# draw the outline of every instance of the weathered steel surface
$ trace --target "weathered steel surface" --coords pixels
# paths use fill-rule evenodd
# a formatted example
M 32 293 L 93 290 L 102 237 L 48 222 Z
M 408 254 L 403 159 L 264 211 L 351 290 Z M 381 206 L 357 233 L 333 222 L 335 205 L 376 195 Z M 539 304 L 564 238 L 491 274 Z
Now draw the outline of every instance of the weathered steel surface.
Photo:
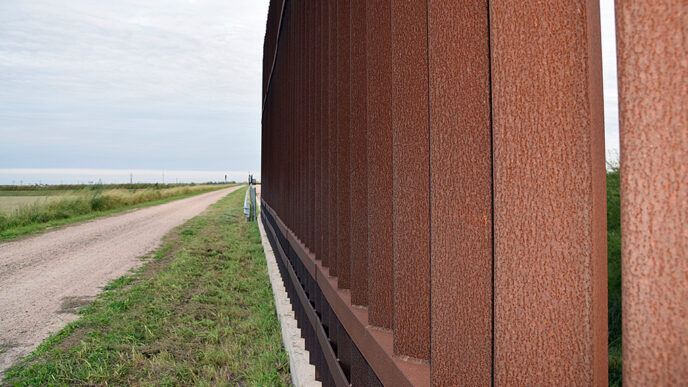
M 321 207 L 319 203 L 321 196 L 320 190 L 321 178 L 321 134 L 322 123 L 321 118 L 321 102 L 322 98 L 321 87 L 321 13 L 322 2 L 317 2 L 312 5 L 313 9 L 312 53 L 313 57 L 312 82 L 313 128 L 314 136 L 312 150 L 314 154 L 314 164 L 312 188 L 313 196 L 311 203 L 313 210 L 312 250 L 316 257 L 319 257 L 322 253 L 320 236 L 322 231 L 321 224 Z
M 307 244 L 308 248 L 314 251 L 315 242 L 315 207 L 313 204 L 315 201 L 315 192 L 314 188 L 316 183 L 315 177 L 316 159 L 316 148 L 315 144 L 317 140 L 316 133 L 315 108 L 316 104 L 315 65 L 315 17 L 316 3 L 306 2 L 307 18 L 306 24 L 307 28 L 306 38 L 308 54 L 307 88 L 306 92 L 308 107 L 308 137 L 307 141 L 308 145 L 308 167 L 307 190 L 307 201 L 305 204 L 308 209 L 307 218 Z
M 338 227 L 337 208 L 337 173 L 338 169 L 337 162 L 337 147 L 338 143 L 337 128 L 337 102 L 338 104 L 337 92 L 337 8 L 336 0 L 328 0 L 329 12 L 329 43 L 328 47 L 329 53 L 329 130 L 329 207 L 328 211 L 329 217 L 329 241 L 328 245 L 329 253 L 328 262 L 330 275 L 337 276 Z
M 425 2 L 393 2 L 391 8 L 392 46 L 392 99 L 393 145 L 393 220 L 394 264 L 394 346 L 396 354 L 427 360 L 430 356 L 430 242 L 429 197 L 429 128 L 428 103 L 427 8 Z
M 368 187 L 368 216 L 369 270 L 368 284 L 369 324 L 389 329 L 393 328 L 393 288 L 392 197 L 392 167 L 393 159 L 392 148 L 391 83 L 391 39 L 390 0 L 372 0 L 366 2 L 367 43 L 368 97 L 367 101 Z
M 329 266 L 329 257 L 331 253 L 329 246 L 329 189 L 330 185 L 329 180 L 329 116 L 329 68 L 330 64 L 329 59 L 329 2 L 320 2 L 321 10 L 321 71 L 320 75 L 321 81 L 321 97 L 320 101 L 321 109 L 321 155 L 320 186 L 321 198 L 319 199 L 320 211 L 320 254 L 318 258 L 326 268 Z
M 367 86 L 366 79 L 366 0 L 351 0 L 351 107 L 350 148 L 351 154 L 350 158 L 351 166 L 350 184 L 351 190 L 351 242 L 350 246 L 351 258 L 351 291 L 352 303 L 356 305 L 367 305 L 368 295 L 368 257 L 367 174 L 367 140 L 366 117 Z
M 345 290 L 350 288 L 350 157 L 350 139 L 349 135 L 350 117 L 350 19 L 349 0 L 338 0 L 337 6 L 337 110 L 338 151 L 337 156 L 338 173 L 337 194 L 338 227 L 337 232 L 337 265 L 338 285 Z
M 688 4 L 682 0 L 664 0 L 652 3 L 632 0 L 616 2 L 620 117 L 621 161 L 623 336 L 623 380 L 625 385 L 634 386 L 665 385 L 688 385 L 688 89 Z
M 267 229 L 286 234 L 284 250 L 289 246 L 296 252 L 293 257 L 299 268 L 314 267 L 314 274 L 301 273 L 302 278 L 314 277 L 318 285 L 316 292 L 321 293 L 323 301 L 320 305 L 326 305 L 326 309 L 321 311 L 323 324 L 328 327 L 330 340 L 339 348 L 341 330 L 346 328 L 346 333 L 354 345 L 352 349 L 352 360 L 354 356 L 353 348 L 357 348 L 367 363 L 382 380 L 383 385 L 396 386 L 430 386 L 430 370 L 428 365 L 393 356 L 393 336 L 391 332 L 369 328 L 367 310 L 360 308 L 354 308 L 350 302 L 350 292 L 338 288 L 336 279 L 325 274 L 326 270 L 307 253 L 304 247 L 268 204 L 262 202 L 263 215 L 268 224 Z M 369 386 L 381 385 L 376 376 L 372 375 L 368 378 Z M 274 223 L 274 227 L 270 227 L 270 223 Z M 283 248 L 279 246 L 276 251 Z M 352 374 L 352 383 L 354 378 Z
M 460 381 L 465 385 L 490 385 L 492 375 L 492 163 L 490 105 L 490 81 L 488 7 L 487 0 L 455 2 L 431 0 L 429 4 L 429 31 L 431 176 L 432 285 L 432 376 L 434 385 L 450 385 Z
M 492 72 L 494 171 L 494 384 L 538 385 L 556 383 L 579 385 L 603 385 L 607 383 L 606 252 L 606 218 L 603 114 L 598 1 L 570 0 L 554 2 L 541 0 L 526 2 L 490 2 L 490 21 Z

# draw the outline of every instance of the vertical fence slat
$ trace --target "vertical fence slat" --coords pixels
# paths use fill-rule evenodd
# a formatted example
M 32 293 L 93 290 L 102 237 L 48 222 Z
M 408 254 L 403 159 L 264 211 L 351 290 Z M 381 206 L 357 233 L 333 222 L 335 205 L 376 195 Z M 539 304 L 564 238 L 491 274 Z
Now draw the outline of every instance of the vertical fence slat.
M 336 164 L 337 156 L 337 75 L 337 7 L 336 0 L 329 0 L 329 43 L 328 47 L 329 53 L 329 134 L 329 207 L 328 211 L 329 217 L 329 257 L 328 261 L 329 267 L 329 274 L 333 276 L 337 276 L 337 252 L 338 248 L 337 239 L 338 228 L 337 227 L 337 208 L 336 204 L 337 194 L 337 166 Z
M 429 4 L 430 127 L 431 135 L 431 189 L 432 335 L 432 378 L 435 385 L 450 385 L 460 380 L 463 385 L 490 385 L 492 376 L 492 170 L 488 5 L 486 0 L 454 2 L 431 0 Z
M 313 228 L 312 232 L 313 250 L 316 258 L 320 258 L 321 253 L 320 242 L 320 236 L 322 232 L 321 225 L 321 216 L 320 212 L 321 208 L 319 203 L 321 195 L 320 190 L 321 150 L 321 101 L 322 97 L 321 90 L 321 56 L 320 51 L 322 46 L 321 33 L 321 2 L 317 2 L 312 5 L 314 9 L 313 20 L 313 30 L 312 34 L 313 44 L 313 70 L 311 75 L 313 78 L 313 85 L 312 92 L 314 136 L 313 143 L 314 162 L 313 187 L 313 199 L 310 205 L 313 207 Z
M 394 349 L 397 354 L 425 360 L 430 359 L 430 245 L 429 176 L 428 56 L 427 45 L 427 2 L 392 2 L 391 17 L 392 35 L 392 94 L 393 150 L 393 223 L 394 261 Z
M 350 7 L 349 0 L 338 0 L 337 5 L 337 45 L 337 115 L 338 149 L 337 158 L 338 172 L 337 195 L 338 226 L 337 231 L 337 264 L 338 286 L 343 289 L 350 289 L 350 163 L 349 159 L 350 93 Z
M 560 383 L 583 385 L 603 385 L 607 380 L 606 256 L 606 214 L 604 140 L 599 23 L 599 6 L 596 0 L 572 0 L 553 2 L 543 0 L 527 2 L 490 2 L 494 171 L 494 384 L 537 384 Z
M 367 201 L 367 137 L 366 108 L 367 94 L 366 71 L 366 0 L 352 0 L 350 17 L 351 23 L 351 116 L 350 151 L 351 173 L 350 181 L 351 193 L 350 203 L 351 207 L 351 241 L 350 245 L 351 263 L 351 303 L 357 305 L 367 305 L 368 287 L 368 224 Z
M 305 204 L 308 216 L 307 221 L 307 245 L 310 250 L 314 252 L 314 226 L 313 222 L 315 217 L 313 204 L 314 202 L 314 188 L 315 151 L 314 146 L 315 136 L 315 123 L 314 121 L 315 113 L 314 109 L 315 105 L 315 86 L 314 82 L 315 66 L 314 61 L 315 57 L 314 53 L 315 47 L 314 26 L 315 24 L 314 19 L 315 3 L 306 2 L 307 18 L 307 32 L 306 37 L 308 61 L 307 80 L 307 96 L 308 110 L 307 114 L 308 124 L 308 135 L 307 139 L 308 147 L 308 167 L 307 192 L 307 200 Z
M 688 97 L 686 81 L 688 77 L 688 7 L 683 0 L 665 0 L 652 3 L 630 0 L 616 2 L 621 154 L 622 295 L 623 321 L 623 383 L 630 386 L 669 385 L 688 385 Z
M 320 77 L 320 88 L 321 96 L 319 103 L 321 108 L 320 117 L 320 129 L 321 133 L 320 152 L 321 165 L 320 172 L 320 197 L 319 201 L 320 209 L 320 253 L 318 257 L 326 268 L 329 266 L 329 258 L 331 249 L 329 249 L 329 180 L 329 136 L 328 132 L 329 114 L 329 35 L 329 2 L 319 2 L 321 9 L 321 14 L 320 25 L 321 31 L 320 58 L 321 62 Z
M 367 135 L 368 151 L 368 162 L 369 262 L 368 295 L 370 324 L 389 329 L 393 328 L 393 295 L 392 192 L 392 166 L 391 85 L 391 39 L 390 0 L 376 0 L 367 2 L 366 6 L 367 40 L 367 77 L 368 89 L 367 112 L 368 131 Z

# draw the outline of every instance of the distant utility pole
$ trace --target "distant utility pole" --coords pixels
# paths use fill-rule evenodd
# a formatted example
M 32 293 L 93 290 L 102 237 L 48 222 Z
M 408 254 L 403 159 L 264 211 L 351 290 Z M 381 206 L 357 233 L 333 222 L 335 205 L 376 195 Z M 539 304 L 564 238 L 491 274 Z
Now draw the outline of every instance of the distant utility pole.
M 165 173 L 163 169 L 162 174 L 162 183 L 164 186 L 165 182 Z
M 133 184 L 133 173 L 130 173 L 130 184 Z
M 225 175 L 224 179 L 225 185 L 227 182 L 227 175 Z

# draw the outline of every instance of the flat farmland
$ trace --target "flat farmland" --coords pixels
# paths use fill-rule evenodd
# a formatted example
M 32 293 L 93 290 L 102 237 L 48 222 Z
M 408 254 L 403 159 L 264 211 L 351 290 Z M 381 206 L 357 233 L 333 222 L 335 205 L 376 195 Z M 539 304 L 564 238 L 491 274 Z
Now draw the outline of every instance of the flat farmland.
M 42 204 L 66 198 L 74 197 L 72 191 L 0 191 L 0 212 L 10 213 L 19 208 L 29 206 L 33 204 Z
M 155 205 L 228 187 L 232 185 L 217 185 L 213 184 L 195 185 L 123 184 L 125 185 L 101 185 L 35 186 L 0 186 L 0 240 L 6 240 L 67 224 L 92 219 L 96 217 L 146 206 Z

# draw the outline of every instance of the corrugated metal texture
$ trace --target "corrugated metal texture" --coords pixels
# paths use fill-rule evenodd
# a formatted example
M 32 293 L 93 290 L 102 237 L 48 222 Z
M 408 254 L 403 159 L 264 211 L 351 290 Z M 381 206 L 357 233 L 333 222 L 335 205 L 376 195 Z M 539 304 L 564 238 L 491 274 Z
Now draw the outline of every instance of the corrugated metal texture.
M 622 292 L 623 308 L 623 382 L 630 386 L 667 385 L 688 385 L 688 91 L 688 4 L 681 0 L 664 0 L 650 3 L 635 0 L 616 1 L 621 149 Z
M 566 1 L 490 2 L 490 11 L 494 162 L 494 384 L 538 385 L 564 382 L 577 385 L 604 385 L 607 381 L 606 256 L 606 219 L 600 42 L 597 1 L 567 0 Z
M 368 299 L 370 324 L 389 329 L 393 328 L 393 270 L 392 215 L 393 211 L 392 202 L 392 168 L 393 162 L 392 145 L 391 68 L 391 39 L 390 0 L 372 0 L 367 2 L 366 18 L 367 30 L 367 64 L 368 78 L 367 120 L 368 126 L 367 140 L 368 146 L 368 230 L 369 256 Z
M 366 44 L 366 0 L 351 0 L 351 103 L 350 152 L 351 172 L 350 177 L 351 197 L 350 201 L 351 209 L 351 241 L 350 245 L 351 267 L 351 295 L 353 304 L 364 306 L 368 304 L 368 221 L 367 210 L 368 206 L 367 189 L 367 132 L 366 105 L 367 101 Z
M 426 360 L 430 359 L 430 262 L 429 177 L 428 59 L 427 54 L 427 8 L 425 2 L 391 2 L 392 56 L 392 112 L 393 134 L 393 223 L 394 263 L 394 346 L 396 354 Z
M 455 2 L 431 0 L 429 4 L 429 29 L 431 167 L 432 303 L 432 378 L 435 385 L 451 385 L 459 381 L 465 385 L 490 385 L 492 376 L 492 164 L 490 105 L 490 81 L 488 5 L 486 0 Z
M 338 135 L 337 166 L 337 216 L 338 220 L 337 237 L 337 263 L 338 287 L 345 289 L 350 289 L 350 232 L 351 228 L 350 219 L 350 132 L 350 45 L 350 7 L 349 0 L 337 0 L 337 112 L 337 131 Z

